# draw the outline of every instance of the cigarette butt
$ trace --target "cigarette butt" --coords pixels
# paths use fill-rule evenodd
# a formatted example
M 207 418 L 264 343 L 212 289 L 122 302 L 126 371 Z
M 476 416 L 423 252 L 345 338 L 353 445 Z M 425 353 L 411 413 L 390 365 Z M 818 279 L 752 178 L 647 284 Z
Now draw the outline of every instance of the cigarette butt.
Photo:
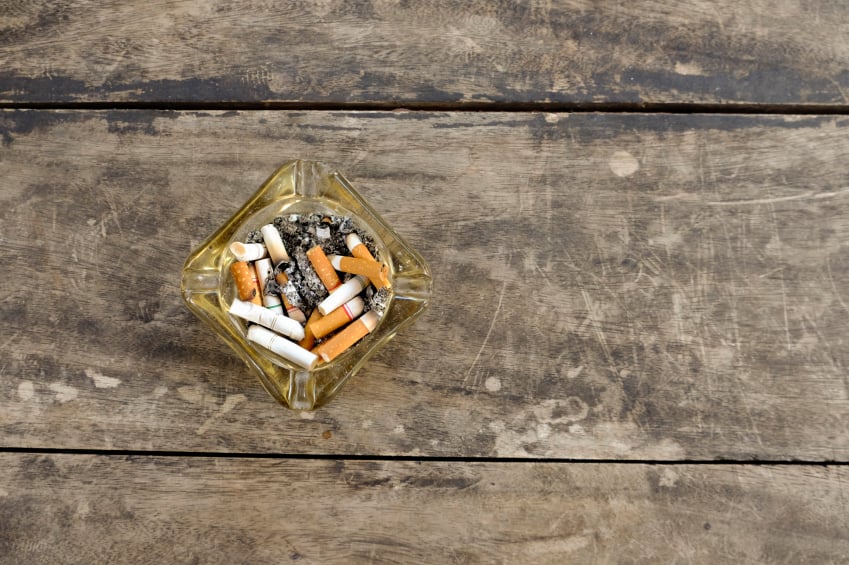
M 333 292 L 341 285 L 341 281 L 333 267 L 324 252 L 320 246 L 317 245 L 308 250 L 306 254 L 316 273 L 328 291 Z
M 306 317 L 302 310 L 290 303 L 285 294 L 281 294 L 281 298 L 287 314 L 291 318 L 302 324 L 306 323 Z M 279 285 L 284 286 L 288 283 L 288 276 L 283 271 L 274 277 Z
M 299 342 L 300 346 L 308 350 L 312 349 L 315 343 L 316 338 L 312 331 L 312 325 L 323 317 L 317 309 L 314 309 L 311 314 L 305 328 L 305 338 Z
M 339 307 L 317 321 L 311 323 L 308 327 L 316 338 L 322 338 L 335 330 L 352 321 L 361 314 L 364 308 L 364 300 L 358 296 Z
M 354 257 L 374 261 L 375 259 L 366 246 L 362 242 L 358 235 L 354 233 L 350 233 L 345 237 L 346 245 Z
M 259 324 L 297 341 L 304 339 L 305 335 L 304 328 L 297 322 L 285 316 L 281 313 L 277 313 L 256 304 L 239 300 L 234 300 L 229 310 L 230 314 L 254 323 Z
M 351 299 L 362 291 L 368 283 L 368 279 L 360 275 L 356 276 L 340 286 L 331 294 L 320 303 L 317 308 L 322 315 L 326 315 L 339 307 Z
M 233 242 L 229 248 L 238 261 L 252 261 L 260 259 L 266 256 L 267 252 L 265 246 L 259 243 L 247 244 L 239 242 Z
M 271 258 L 275 265 L 285 261 L 290 261 L 290 258 L 286 250 L 280 235 L 276 227 L 272 224 L 265 224 L 260 230 L 266 247 Z
M 348 273 L 366 276 L 373 285 L 378 289 L 389 286 L 389 281 L 388 276 L 389 270 L 386 264 L 372 260 L 336 255 L 327 256 L 335 270 Z
M 259 289 L 263 305 L 270 310 L 278 313 L 282 313 L 282 305 L 279 297 L 272 294 L 266 294 L 265 289 L 266 282 L 273 272 L 273 268 L 270 259 L 266 258 L 256 261 L 254 264 L 257 274 L 259 285 Z
M 378 320 L 377 314 L 373 311 L 369 311 L 350 324 L 337 334 L 331 338 L 319 345 L 313 352 L 321 357 L 324 362 L 330 362 L 352 346 L 369 333 L 376 327 Z
M 330 238 L 331 234 L 330 227 L 328 226 L 321 226 L 316 228 L 316 237 L 320 240 L 326 240 Z
M 246 261 L 237 261 L 231 265 L 230 270 L 235 282 L 239 297 L 242 300 L 250 301 L 258 305 L 262 305 L 259 289 L 259 284 L 254 270 Z
M 248 330 L 247 334 L 248 340 L 258 344 L 304 368 L 309 370 L 315 367 L 318 358 L 315 354 L 284 338 L 266 329 L 259 326 L 251 326 Z

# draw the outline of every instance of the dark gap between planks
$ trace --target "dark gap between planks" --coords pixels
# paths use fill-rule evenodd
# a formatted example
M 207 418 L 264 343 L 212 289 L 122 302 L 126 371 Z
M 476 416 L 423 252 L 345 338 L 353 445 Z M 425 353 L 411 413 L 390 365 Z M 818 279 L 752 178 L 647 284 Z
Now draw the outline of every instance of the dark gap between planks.
M 761 104 L 739 103 L 720 104 L 686 103 L 627 103 L 605 102 L 592 103 L 576 102 L 528 102 L 506 103 L 501 102 L 407 103 L 399 101 L 360 103 L 314 102 L 89 102 L 67 103 L 0 103 L 0 110 L 138 110 L 205 111 L 228 110 L 244 111 L 257 110 L 318 111 L 385 111 L 390 110 L 407 111 L 458 112 L 537 112 L 562 113 L 590 113 L 595 112 L 618 113 L 715 114 L 775 114 L 836 115 L 849 114 L 849 104 Z
M 253 459 L 290 460 L 337 460 L 399 462 L 446 463 L 454 462 L 469 463 L 542 463 L 652 465 L 668 465 L 672 466 L 695 465 L 741 465 L 764 466 L 801 466 L 812 467 L 849 466 L 849 462 L 837 461 L 763 460 L 730 459 L 708 460 L 685 460 L 648 459 L 638 460 L 511 457 L 416 456 L 390 455 L 316 454 L 259 453 L 243 452 L 206 452 L 154 450 L 125 450 L 0 447 L 0 453 L 10 453 L 52 455 L 83 455 L 133 457 L 163 457 Z

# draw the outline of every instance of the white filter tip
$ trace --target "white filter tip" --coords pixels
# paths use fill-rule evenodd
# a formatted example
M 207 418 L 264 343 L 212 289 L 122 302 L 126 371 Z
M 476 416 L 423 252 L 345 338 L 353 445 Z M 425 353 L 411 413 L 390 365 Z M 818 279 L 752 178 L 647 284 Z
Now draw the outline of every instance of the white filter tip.
M 250 244 L 239 242 L 233 242 L 229 248 L 232 254 L 240 261 L 254 261 L 262 258 L 266 256 L 266 249 L 264 245 L 256 243 Z
M 349 233 L 345 239 L 346 245 L 351 252 L 353 249 L 362 243 L 360 237 L 355 233 Z

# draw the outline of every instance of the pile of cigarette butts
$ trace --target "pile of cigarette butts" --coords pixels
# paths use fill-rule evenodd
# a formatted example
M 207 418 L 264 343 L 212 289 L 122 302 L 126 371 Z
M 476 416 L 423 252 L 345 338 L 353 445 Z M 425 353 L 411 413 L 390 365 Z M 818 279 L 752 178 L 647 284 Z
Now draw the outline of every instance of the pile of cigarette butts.
M 363 241 L 367 236 L 357 233 L 347 218 L 328 216 L 308 219 L 298 215 L 277 218 L 249 236 L 247 242 L 233 242 L 229 248 L 236 260 L 229 268 L 239 295 L 228 310 L 230 314 L 249 323 L 247 331 L 248 340 L 310 371 L 321 363 L 328 363 L 353 346 L 377 327 L 384 303 L 376 297 L 387 296 L 390 285 L 388 266 L 375 258 Z M 325 252 L 348 250 L 349 255 Z M 289 242 L 291 257 L 281 235 Z

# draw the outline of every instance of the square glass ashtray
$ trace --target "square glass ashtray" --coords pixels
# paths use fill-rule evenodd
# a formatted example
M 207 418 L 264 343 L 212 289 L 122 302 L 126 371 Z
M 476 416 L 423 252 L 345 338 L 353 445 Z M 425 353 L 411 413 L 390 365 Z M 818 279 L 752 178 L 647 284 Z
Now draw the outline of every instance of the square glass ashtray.
M 183 268 L 181 290 L 186 305 L 243 359 L 268 392 L 283 405 L 296 410 L 312 410 L 328 402 L 340 389 L 376 352 L 419 315 L 428 304 L 432 289 L 432 276 L 423 258 L 404 241 L 354 189 L 342 175 L 326 164 L 312 161 L 295 160 L 286 163 L 276 170 L 236 213 L 190 255 Z M 232 244 L 246 241 L 263 226 L 285 217 L 316 215 L 349 218 L 374 249 L 376 257 L 388 267 L 388 295 L 385 291 L 380 315 L 374 328 L 351 347 L 328 362 L 319 362 L 308 370 L 248 339 L 250 323 L 230 313 L 231 307 L 240 298 L 230 268 L 237 259 L 230 250 Z

